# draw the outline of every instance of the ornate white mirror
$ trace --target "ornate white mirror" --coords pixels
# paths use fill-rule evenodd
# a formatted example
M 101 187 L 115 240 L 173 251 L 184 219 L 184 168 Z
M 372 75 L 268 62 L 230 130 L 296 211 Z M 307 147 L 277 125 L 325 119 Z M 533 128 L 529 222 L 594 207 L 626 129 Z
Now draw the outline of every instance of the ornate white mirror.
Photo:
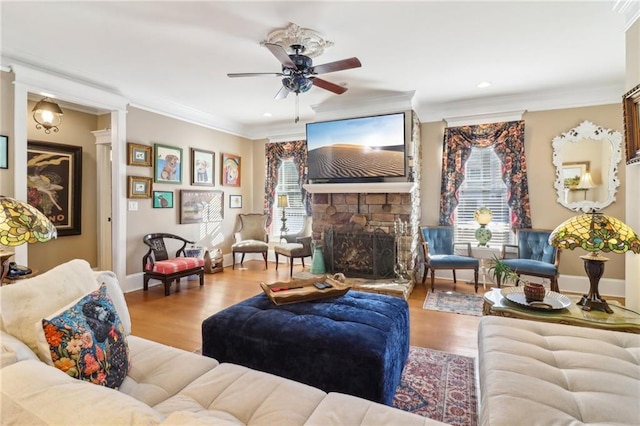
M 608 206 L 615 200 L 615 196 L 619 182 L 617 175 L 619 164 L 621 160 L 622 136 L 620 132 L 602 128 L 588 121 L 584 121 L 580 125 L 553 139 L 553 163 L 556 168 L 556 178 L 554 186 L 557 192 L 557 201 L 562 205 L 572 210 L 588 212 L 593 209 L 598 210 Z

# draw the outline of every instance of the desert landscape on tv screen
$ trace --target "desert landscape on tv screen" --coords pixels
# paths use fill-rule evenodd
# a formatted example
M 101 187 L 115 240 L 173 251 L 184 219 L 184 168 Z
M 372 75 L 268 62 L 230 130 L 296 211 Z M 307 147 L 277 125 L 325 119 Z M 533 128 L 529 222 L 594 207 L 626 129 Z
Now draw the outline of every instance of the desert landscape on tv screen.
M 354 121 L 348 120 L 322 123 L 318 129 L 308 128 L 307 138 L 309 143 L 308 159 L 309 179 L 346 179 L 390 177 L 403 177 L 405 172 L 404 133 L 404 115 L 397 115 L 366 118 Z

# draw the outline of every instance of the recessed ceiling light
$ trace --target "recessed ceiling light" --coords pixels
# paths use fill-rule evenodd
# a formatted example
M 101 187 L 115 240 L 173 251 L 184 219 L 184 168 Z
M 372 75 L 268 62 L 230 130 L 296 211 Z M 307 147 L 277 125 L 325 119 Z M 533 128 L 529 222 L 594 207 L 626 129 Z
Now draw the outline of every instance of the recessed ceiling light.
M 490 86 L 491 84 L 491 83 L 487 81 L 484 81 L 477 84 L 478 89 L 479 88 L 485 88 Z
M 272 113 L 268 112 L 266 112 L 262 115 L 266 117 L 271 117 L 272 115 Z

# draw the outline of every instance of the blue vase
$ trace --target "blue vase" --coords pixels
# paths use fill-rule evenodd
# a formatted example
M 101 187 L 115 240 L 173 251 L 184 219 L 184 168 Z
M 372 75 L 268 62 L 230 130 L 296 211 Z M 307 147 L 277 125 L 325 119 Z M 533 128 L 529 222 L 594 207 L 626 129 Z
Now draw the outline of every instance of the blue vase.
M 324 274 L 326 271 L 326 269 L 323 256 L 322 247 L 323 246 L 319 245 L 314 248 L 313 260 L 310 273 L 315 274 Z

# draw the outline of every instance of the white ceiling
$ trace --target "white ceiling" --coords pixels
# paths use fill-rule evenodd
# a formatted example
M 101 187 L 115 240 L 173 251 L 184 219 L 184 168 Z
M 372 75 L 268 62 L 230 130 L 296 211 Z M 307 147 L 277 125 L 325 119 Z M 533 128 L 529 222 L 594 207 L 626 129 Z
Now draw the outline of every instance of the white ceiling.
M 0 1 L 2 66 L 23 62 L 92 83 L 128 98 L 134 106 L 183 117 L 204 125 L 255 139 L 302 129 L 305 122 L 315 119 L 312 106 L 340 102 L 348 103 L 370 98 L 414 91 L 413 106 L 422 122 L 453 116 L 520 110 L 534 110 L 619 102 L 624 91 L 625 69 L 624 15 L 613 11 L 613 1 L 500 1 L 437 1 L 312 2 L 308 1 L 84 2 L 14 2 Z M 281 83 L 277 77 L 227 78 L 227 72 L 280 72 L 280 63 L 261 43 L 273 29 L 286 27 L 290 22 L 315 30 L 335 45 L 314 60 L 314 65 L 357 56 L 363 67 L 321 76 L 328 81 L 345 85 L 349 90 L 341 96 L 316 87 L 299 96 L 301 122 L 294 126 L 295 96 L 274 100 Z M 475 86 L 484 80 L 493 84 L 483 90 Z

